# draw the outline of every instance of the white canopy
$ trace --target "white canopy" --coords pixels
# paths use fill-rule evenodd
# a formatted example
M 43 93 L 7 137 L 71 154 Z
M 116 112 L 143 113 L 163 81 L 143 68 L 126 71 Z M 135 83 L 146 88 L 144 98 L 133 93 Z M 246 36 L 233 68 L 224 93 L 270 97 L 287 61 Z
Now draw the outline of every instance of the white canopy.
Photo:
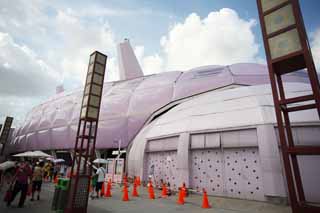
M 0 170 L 4 170 L 14 167 L 16 163 L 15 161 L 7 161 L 0 164 Z
M 95 163 L 106 164 L 109 162 L 107 160 L 99 158 L 96 159 L 92 162 Z
M 45 153 L 41 151 L 26 151 L 28 152 L 20 153 L 12 156 L 17 157 L 26 157 L 41 158 L 45 158 L 52 157 L 52 156 Z

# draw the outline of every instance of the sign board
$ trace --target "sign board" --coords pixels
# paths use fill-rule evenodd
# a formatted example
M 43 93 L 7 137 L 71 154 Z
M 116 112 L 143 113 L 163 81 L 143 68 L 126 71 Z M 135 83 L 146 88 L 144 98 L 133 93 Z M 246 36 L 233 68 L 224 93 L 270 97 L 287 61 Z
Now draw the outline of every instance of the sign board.
M 118 150 L 114 150 L 113 152 L 112 150 L 112 155 L 118 155 L 119 153 L 119 151 Z M 121 154 L 126 153 L 126 150 L 120 150 L 120 152 Z
M 13 119 L 12 117 L 6 117 L 6 119 L 3 127 L 1 131 L 0 139 L 0 143 L 3 144 L 5 144 L 7 141 L 10 131 Z

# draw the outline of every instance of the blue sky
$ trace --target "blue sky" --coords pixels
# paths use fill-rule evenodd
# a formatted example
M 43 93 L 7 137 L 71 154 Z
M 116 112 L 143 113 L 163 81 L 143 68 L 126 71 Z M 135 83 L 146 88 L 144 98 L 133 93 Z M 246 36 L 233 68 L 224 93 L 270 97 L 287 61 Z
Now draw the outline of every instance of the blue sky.
M 242 62 L 265 63 L 265 57 L 255 0 L 195 0 L 191 1 L 173 0 L 150 1 L 144 0 L 94 0 L 90 1 L 76 0 L 65 1 L 61 0 L 50 1 L 42 0 L 1 0 L 0 6 L 0 124 L 6 115 L 12 115 L 16 117 L 17 124 L 23 122 L 26 114 L 36 105 L 46 100 L 55 94 L 55 88 L 62 83 L 67 91 L 71 91 L 82 86 L 84 80 L 89 54 L 96 49 L 103 52 L 109 56 L 107 67 L 107 81 L 118 80 L 118 71 L 116 45 L 125 38 L 129 38 L 145 74 L 149 74 L 172 70 L 179 70 L 186 71 L 194 67 L 212 64 L 219 64 L 223 65 Z M 320 0 L 300 0 L 301 7 L 315 61 L 319 68 L 320 62 L 320 20 L 319 16 Z

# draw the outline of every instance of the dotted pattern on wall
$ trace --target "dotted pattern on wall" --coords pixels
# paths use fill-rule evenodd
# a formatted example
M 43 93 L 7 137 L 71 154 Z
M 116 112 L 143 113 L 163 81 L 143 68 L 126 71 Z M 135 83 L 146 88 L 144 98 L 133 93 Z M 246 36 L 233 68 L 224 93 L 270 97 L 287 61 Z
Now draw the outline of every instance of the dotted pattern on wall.
M 148 176 L 153 173 L 153 177 L 155 180 L 156 184 L 159 184 L 161 179 L 162 179 L 167 183 L 169 182 L 171 186 L 171 189 L 177 190 L 178 186 L 177 180 L 178 176 L 177 167 L 177 152 L 175 151 L 167 151 L 165 152 L 151 152 L 147 154 L 147 172 Z
M 190 181 L 191 187 L 198 191 L 202 191 L 202 188 L 205 188 L 210 195 L 224 195 L 223 176 L 223 159 L 221 150 L 217 149 L 208 149 L 204 150 L 192 150 L 191 153 L 192 164 L 191 167 L 191 177 Z
M 236 149 L 224 149 L 223 151 L 219 149 L 209 149 L 191 150 L 191 160 L 190 183 L 192 188 L 199 191 L 205 188 L 209 195 L 215 195 L 254 200 L 258 200 L 265 201 L 263 190 L 261 174 L 261 168 L 258 150 L 257 148 L 238 148 Z
M 262 184 L 261 171 L 261 167 L 257 148 L 240 148 L 235 149 L 224 149 L 224 155 L 225 179 L 226 195 L 229 197 L 241 198 L 253 200 L 264 200 L 264 194 Z

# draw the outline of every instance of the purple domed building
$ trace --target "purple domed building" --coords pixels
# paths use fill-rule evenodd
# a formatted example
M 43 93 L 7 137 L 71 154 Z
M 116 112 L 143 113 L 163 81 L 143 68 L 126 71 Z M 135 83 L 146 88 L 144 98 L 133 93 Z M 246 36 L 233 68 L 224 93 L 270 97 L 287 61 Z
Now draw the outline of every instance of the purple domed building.
M 207 188 L 208 194 L 245 199 L 265 201 L 277 199 L 287 199 L 287 192 L 280 155 L 275 114 L 267 67 L 263 65 L 250 63 L 242 63 L 225 66 L 204 66 L 185 71 L 174 71 L 144 76 L 128 41 L 119 44 L 120 81 L 108 82 L 104 84 L 96 147 L 98 157 L 110 157 L 110 153 L 118 148 L 119 143 L 126 152 L 126 172 L 131 176 L 141 176 L 144 181 L 151 175 L 155 182 L 166 181 L 175 189 L 184 181 L 189 187 L 199 191 L 203 188 Z M 74 145 L 80 113 L 81 100 L 83 91 L 79 90 L 60 93 L 32 109 L 22 126 L 16 129 L 11 142 L 7 147 L 6 152 L 15 153 L 30 150 L 43 150 L 52 153 L 70 153 Z M 320 124 L 317 120 L 316 111 L 309 110 L 292 116 L 294 136 L 299 144 L 319 144 Z M 313 178 L 320 176 L 320 169 L 310 172 L 308 168 L 316 168 L 317 159 L 309 158 L 298 158 L 307 200 L 320 202 L 320 192 L 312 187 Z M 284 77 L 288 97 L 305 94 L 311 91 L 307 84 L 308 79 L 304 72 L 289 74 Z

